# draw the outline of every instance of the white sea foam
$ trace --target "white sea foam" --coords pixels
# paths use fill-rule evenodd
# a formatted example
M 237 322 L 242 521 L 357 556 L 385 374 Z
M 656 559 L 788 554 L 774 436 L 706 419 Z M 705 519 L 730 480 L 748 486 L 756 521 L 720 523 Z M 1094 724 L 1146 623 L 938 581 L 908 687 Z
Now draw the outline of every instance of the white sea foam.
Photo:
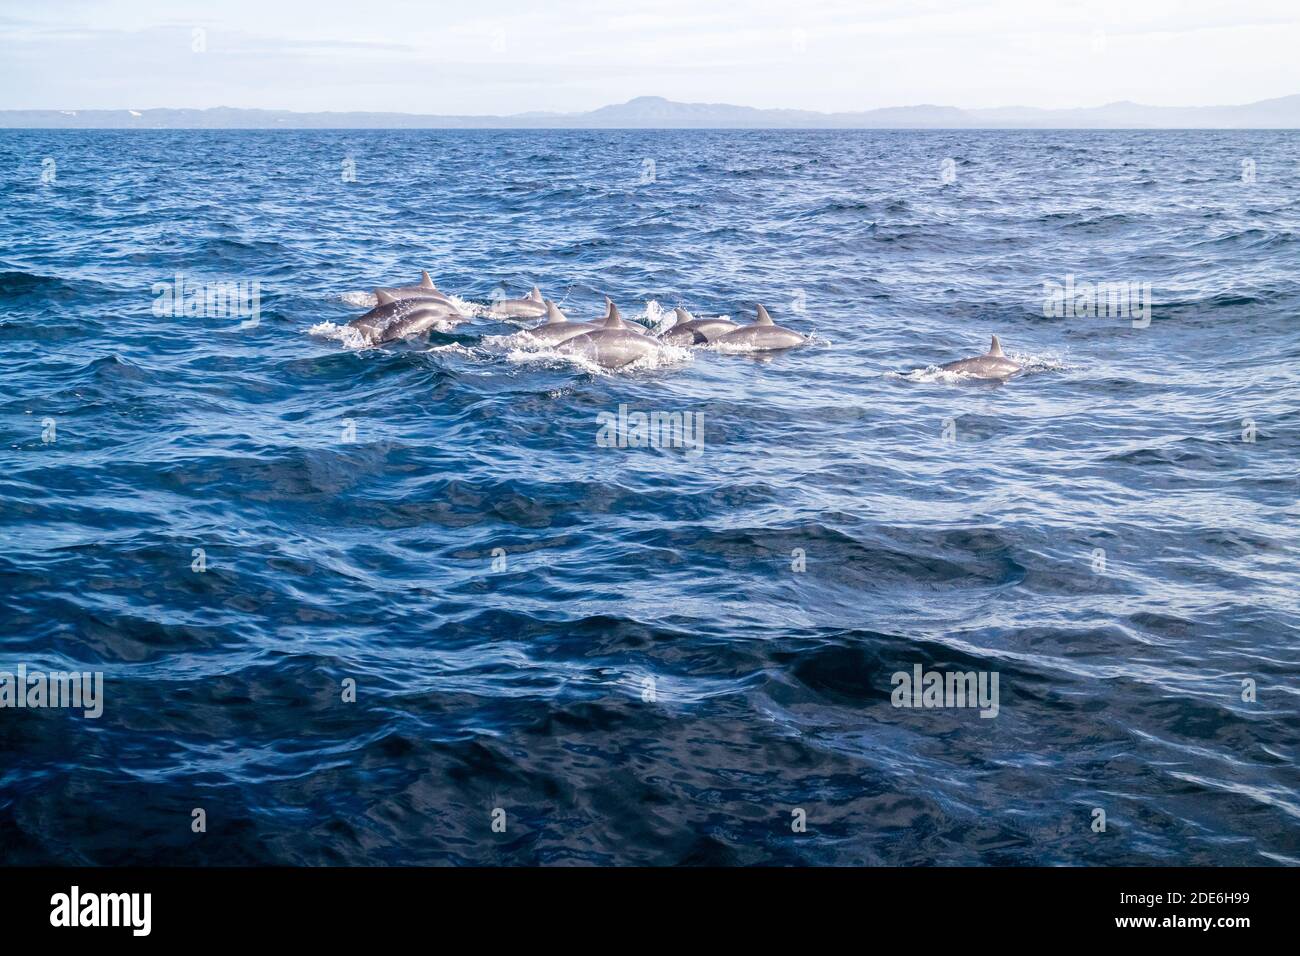
M 660 306 L 656 300 L 648 300 L 644 311 L 641 315 L 644 319 L 644 324 L 651 330 L 652 334 L 659 335 L 675 324 L 675 309 L 666 309 Z
M 634 366 L 647 367 L 670 367 L 684 365 L 694 361 L 693 350 L 686 348 L 661 344 L 658 354 L 649 359 L 643 360 L 644 364 L 633 363 Z
M 455 356 L 484 360 L 490 359 L 492 355 L 488 351 L 477 346 L 467 346 L 461 343 L 445 343 L 440 345 L 432 346 L 425 351 L 432 354 Z
M 517 333 L 506 335 L 485 335 L 480 338 L 479 343 L 484 348 L 496 351 L 504 351 L 515 348 L 543 347 L 545 344 L 527 334 L 525 329 Z
M 488 306 L 462 298 L 456 295 L 448 294 L 448 298 L 456 310 L 467 317 L 472 318 L 482 316 L 488 314 Z
M 346 325 L 339 325 L 327 321 L 316 324 L 308 330 L 308 334 L 338 341 L 348 349 L 360 349 L 368 347 L 368 343 L 364 335 L 356 329 Z
M 595 374 L 602 374 L 607 371 L 579 354 L 561 352 L 547 345 L 535 348 L 515 347 L 506 352 L 505 359 L 512 363 L 553 368 L 567 365 L 575 366 Z
M 1035 374 L 1043 372 L 1056 372 L 1069 370 L 1071 366 L 1067 364 L 1061 356 L 1051 353 L 1028 353 L 1008 352 L 1008 357 L 1022 367 L 1022 374 Z
M 970 376 L 961 373 L 942 370 L 938 366 L 932 365 L 922 369 L 917 369 L 904 373 L 890 370 L 884 373 L 885 378 L 901 380 L 916 383 L 929 383 L 940 382 L 948 384 L 956 384 L 965 380 L 972 380 Z

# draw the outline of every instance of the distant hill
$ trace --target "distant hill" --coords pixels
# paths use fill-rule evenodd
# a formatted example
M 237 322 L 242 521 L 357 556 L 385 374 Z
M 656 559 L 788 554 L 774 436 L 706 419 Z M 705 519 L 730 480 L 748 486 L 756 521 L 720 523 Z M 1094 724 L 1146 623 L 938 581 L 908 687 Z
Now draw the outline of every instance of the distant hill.
M 989 129 L 1058 128 L 1083 129 L 1166 128 L 1300 128 L 1300 98 L 1299 94 L 1237 106 L 1161 107 L 1122 102 L 1081 109 L 1045 109 L 1018 107 L 967 110 L 938 105 L 921 105 L 839 113 L 757 108 L 724 104 L 680 103 L 651 95 L 581 113 L 525 113 L 506 116 L 455 116 L 362 112 L 301 112 L 234 108 L 114 110 L 0 110 L 0 128 L 220 129 L 333 128 L 364 129 L 442 128 L 456 129 L 769 128 L 820 129 Z

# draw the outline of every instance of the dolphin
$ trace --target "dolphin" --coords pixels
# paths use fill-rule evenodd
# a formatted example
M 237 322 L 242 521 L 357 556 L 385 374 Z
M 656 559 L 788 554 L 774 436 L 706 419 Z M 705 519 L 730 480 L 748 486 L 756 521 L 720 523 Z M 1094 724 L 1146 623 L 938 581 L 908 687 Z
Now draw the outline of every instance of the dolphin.
M 722 351 L 763 351 L 787 349 L 803 344 L 807 341 L 805 337 L 789 329 L 775 325 L 765 308 L 760 303 L 757 307 L 757 317 L 754 323 L 724 333 L 713 340 Z
M 534 286 L 527 297 L 519 299 L 508 299 L 499 301 L 493 304 L 490 311 L 496 315 L 517 318 L 529 318 L 543 316 L 547 311 L 545 301 L 537 286 Z
M 706 343 L 714 340 L 728 332 L 741 327 L 736 323 L 722 317 L 697 319 L 686 309 L 679 307 L 675 309 L 676 323 L 658 337 L 666 344 L 681 346 Z
M 417 334 L 437 325 L 454 326 L 467 321 L 466 317 L 457 312 L 450 306 L 439 301 L 418 300 L 400 300 L 377 306 L 359 318 L 348 323 L 348 327 L 360 332 L 368 345 L 376 345 Z
M 614 305 L 610 297 L 605 295 L 605 313 L 594 321 L 598 326 L 602 326 L 608 320 Z M 638 322 L 635 321 L 625 322 L 625 328 L 638 334 L 647 335 L 653 334 Z
M 451 300 L 446 294 L 436 290 L 419 290 L 414 292 L 400 289 L 377 287 L 373 291 L 379 305 L 388 304 L 395 301 L 413 300 L 434 301 L 450 304 Z
M 598 330 L 603 326 L 600 322 L 570 321 L 551 300 L 547 299 L 545 303 L 547 310 L 547 321 L 526 331 L 526 335 L 534 339 L 554 345 L 588 332 Z
M 580 355 L 606 368 L 618 368 L 642 358 L 655 355 L 661 350 L 658 341 L 651 336 L 636 333 L 622 319 L 617 307 L 610 303 L 610 315 L 599 330 L 588 332 L 566 340 L 559 346 L 560 350 Z
M 954 361 L 940 366 L 941 370 L 959 373 L 982 379 L 1004 379 L 1020 371 L 1021 366 L 1005 357 L 997 335 L 992 335 L 990 349 L 985 355 Z
M 436 287 L 427 271 L 422 271 L 420 284 L 414 286 L 396 287 L 377 287 L 374 291 L 379 305 L 387 304 L 394 301 L 406 299 L 428 299 L 446 302 L 450 302 L 449 298 Z

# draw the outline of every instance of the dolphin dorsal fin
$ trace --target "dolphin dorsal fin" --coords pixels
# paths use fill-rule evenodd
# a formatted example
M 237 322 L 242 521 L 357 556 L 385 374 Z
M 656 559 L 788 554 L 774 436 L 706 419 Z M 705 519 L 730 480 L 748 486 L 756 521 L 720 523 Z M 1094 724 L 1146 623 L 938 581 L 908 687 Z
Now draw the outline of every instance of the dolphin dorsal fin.
M 377 304 L 381 306 L 396 301 L 396 297 L 390 293 L 377 287 L 374 291 L 377 300 Z
M 547 307 L 547 325 L 562 324 L 568 321 L 566 316 L 561 312 L 553 301 L 546 299 L 545 303 Z
M 760 326 L 772 326 L 774 323 L 767 311 L 760 303 L 757 307 L 757 317 L 754 324 Z
M 604 323 L 604 328 L 609 329 L 623 329 L 625 325 L 616 306 L 610 300 L 609 307 L 609 313 Z
M 421 276 L 421 282 L 420 284 L 421 288 L 432 290 L 436 290 L 436 287 L 427 271 L 422 271 Z
M 994 357 L 1001 357 L 1004 355 L 997 335 L 992 335 L 990 348 L 987 354 Z
M 694 316 L 689 311 L 682 307 L 678 307 L 675 309 L 676 321 L 675 325 L 681 325 L 694 320 Z
M 538 302 L 544 301 L 539 289 L 539 288 L 535 285 L 528 294 L 528 299 Z

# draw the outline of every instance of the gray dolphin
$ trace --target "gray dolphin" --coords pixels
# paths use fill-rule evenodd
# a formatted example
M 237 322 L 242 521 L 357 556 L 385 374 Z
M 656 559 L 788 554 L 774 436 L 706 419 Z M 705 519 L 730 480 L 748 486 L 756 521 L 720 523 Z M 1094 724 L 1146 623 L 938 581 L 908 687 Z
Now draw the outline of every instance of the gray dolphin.
M 1020 371 L 1021 366 L 1005 357 L 997 335 L 992 335 L 990 349 L 985 355 L 959 360 L 942 365 L 940 368 L 945 371 L 955 372 L 982 379 L 1004 379 Z
M 567 340 L 560 345 L 560 350 L 578 354 L 606 368 L 618 368 L 642 358 L 656 355 L 660 350 L 659 342 L 651 336 L 635 332 L 623 321 L 617 307 L 611 303 L 609 315 L 601 329 L 576 336 Z
M 603 326 L 600 322 L 570 321 L 551 300 L 547 299 L 545 303 L 547 310 L 547 321 L 531 329 L 527 330 L 525 334 L 537 340 L 554 345 L 590 331 L 597 331 Z
M 491 308 L 491 312 L 496 315 L 517 318 L 525 318 L 538 317 L 547 313 L 546 305 L 538 287 L 534 286 L 526 298 L 518 299 L 507 299 L 494 303 Z
M 625 320 L 624 322 L 626 329 L 638 334 L 647 335 L 652 335 L 651 331 L 638 322 Z M 605 313 L 594 321 L 599 326 L 603 326 L 605 322 L 609 319 L 611 312 L 614 308 L 614 304 L 609 296 L 605 296 Z
M 359 318 L 347 323 L 349 327 L 361 333 L 368 345 L 377 345 L 422 332 L 436 325 L 454 326 L 467 321 L 466 317 L 457 312 L 450 306 L 440 302 L 416 299 L 395 301 L 378 306 Z
M 450 299 L 436 287 L 427 271 L 422 271 L 420 284 L 414 286 L 394 287 L 378 287 L 374 290 L 379 306 L 396 301 L 406 299 L 424 299 L 441 301 L 450 303 Z
M 722 351 L 763 351 L 787 349 L 803 344 L 808 340 L 798 333 L 775 324 L 765 308 L 760 303 L 757 307 L 757 317 L 754 323 L 724 333 L 713 340 Z
M 686 346 L 710 342 L 729 332 L 741 328 L 738 324 L 727 319 L 719 317 L 702 319 L 697 319 L 686 309 L 679 307 L 675 309 L 676 323 L 658 337 L 666 344 L 678 346 Z

